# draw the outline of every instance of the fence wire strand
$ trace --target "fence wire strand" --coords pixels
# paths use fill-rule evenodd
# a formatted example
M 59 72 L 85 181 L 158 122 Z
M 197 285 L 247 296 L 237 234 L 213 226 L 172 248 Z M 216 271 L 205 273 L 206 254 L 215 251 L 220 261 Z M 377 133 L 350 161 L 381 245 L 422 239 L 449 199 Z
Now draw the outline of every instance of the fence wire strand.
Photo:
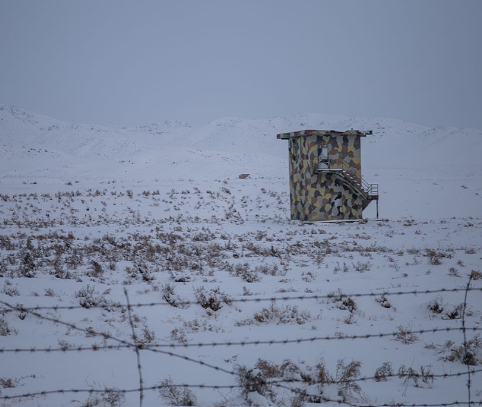
M 358 293 L 342 294 L 343 297 L 353 297 L 357 298 L 368 297 L 418 295 L 465 292 L 470 291 L 478 291 L 482 292 L 482 287 L 466 287 L 459 288 L 428 290 L 399 291 L 395 292 L 384 291 L 376 293 Z M 292 301 L 324 300 L 333 298 L 336 294 L 325 294 L 323 295 L 293 296 L 275 296 L 259 298 L 244 298 L 230 299 L 230 303 L 245 303 L 254 302 L 259 303 L 263 302 Z M 21 307 L 21 310 L 26 311 L 52 310 L 54 311 L 84 309 L 86 308 L 80 305 L 60 306 L 56 305 L 54 306 Z M 165 301 L 160 302 L 142 303 L 131 304 L 132 308 L 167 306 L 173 306 Z M 126 307 L 125 305 L 112 303 L 107 306 L 111 309 L 118 308 L 122 309 Z M 187 300 L 182 303 L 187 306 L 200 304 L 200 301 L 189 301 Z M 106 305 L 90 305 L 88 309 L 105 309 Z M 0 312 L 10 312 L 15 310 L 6 309 L 2 310 L 0 308 Z M 10 307 L 4 301 L 0 301 L 0 304 Z
M 140 396 L 140 407 L 142 406 L 145 391 L 159 390 L 168 386 L 174 387 L 208 389 L 235 389 L 243 386 L 239 385 L 174 384 L 144 387 L 140 351 L 148 351 L 162 354 L 177 358 L 225 373 L 234 376 L 238 376 L 235 371 L 222 368 L 191 357 L 164 350 L 161 348 L 181 348 L 231 346 L 249 346 L 298 344 L 317 341 L 369 339 L 389 337 L 396 337 L 401 332 L 391 332 L 372 334 L 332 336 L 325 336 L 293 339 L 214 342 L 174 344 L 148 344 L 140 343 L 137 339 L 131 313 L 132 308 L 161 306 L 170 305 L 166 302 L 159 302 L 140 304 L 131 304 L 129 299 L 128 292 L 124 289 L 130 326 L 132 331 L 132 342 L 121 339 L 106 333 L 85 329 L 59 319 L 43 315 L 36 311 L 49 310 L 57 311 L 84 308 L 80 306 L 46 306 L 31 307 L 15 306 L 4 301 L 0 302 L 5 308 L 0 309 L 0 313 L 18 311 L 30 314 L 37 318 L 66 326 L 71 329 L 112 340 L 118 344 L 101 346 L 93 345 L 89 347 L 55 348 L 0 348 L 0 353 L 41 352 L 49 353 L 56 352 L 134 349 L 137 356 L 137 365 L 139 377 L 139 388 L 129 389 L 110 389 L 110 391 L 124 394 L 138 392 Z M 462 288 L 413 291 L 343 294 L 352 297 L 368 297 L 414 295 L 423 295 L 439 293 L 465 292 L 461 327 L 450 327 L 405 331 L 410 334 L 437 333 L 455 331 L 463 331 L 465 358 L 469 353 L 467 346 L 467 332 L 481 331 L 482 327 L 466 327 L 466 314 L 468 291 L 482 291 L 482 288 L 470 287 L 472 278 L 470 277 L 466 287 Z M 471 376 L 481 372 L 482 369 L 476 369 L 467 364 L 467 371 L 463 372 L 436 374 L 431 374 L 430 377 L 443 379 L 467 376 L 468 401 L 455 401 L 446 403 L 428 404 L 407 404 L 414 407 L 428 407 L 466 405 L 470 406 L 475 404 L 482 405 L 482 401 L 472 402 L 471 395 Z M 92 389 L 67 389 L 49 390 L 13 395 L 0 395 L 0 400 L 8 400 L 69 393 L 100 393 L 106 390 Z M 300 296 L 287 296 L 263 298 L 247 298 L 233 299 L 231 303 L 319 300 L 333 298 L 332 294 L 326 295 Z M 293 388 L 284 383 L 298 383 L 302 381 L 290 380 L 270 381 L 271 385 L 288 390 L 296 394 L 300 394 L 300 388 Z M 331 380 L 330 384 L 344 384 L 378 379 L 375 375 L 343 380 Z M 354 407 L 368 407 L 368 405 L 354 404 L 344 401 L 325 399 L 323 401 L 340 403 Z M 385 378 L 400 377 L 409 377 L 409 373 L 400 373 L 396 374 L 386 374 Z M 370 407 L 393 407 L 393 404 L 370 404 Z M 127 308 L 123 304 L 109 304 L 109 308 Z M 186 302 L 184 304 L 197 304 L 198 301 Z M 105 308 L 102 306 L 94 306 L 93 308 Z M 405 406 L 401 403 L 396 406 Z
M 384 333 L 357 335 L 328 336 L 278 340 L 265 340 L 214 342 L 187 343 L 149 344 L 140 344 L 98 345 L 73 347 L 69 348 L 62 347 L 56 348 L 0 348 L 0 353 L 16 353 L 55 352 L 70 352 L 108 350 L 117 350 L 127 348 L 138 347 L 145 350 L 152 350 L 160 348 L 192 348 L 230 346 L 285 345 L 295 343 L 300 344 L 308 342 L 327 341 L 335 341 L 395 337 L 401 334 L 398 332 L 388 332 Z M 447 327 L 419 330 L 404 330 L 404 334 L 425 334 L 456 331 L 482 331 L 482 327 L 461 327 L 453 328 Z M 87 332 L 91 335 L 106 336 L 110 339 L 117 339 L 113 337 L 93 330 L 87 330 L 73 326 L 71 327 L 81 331 Z

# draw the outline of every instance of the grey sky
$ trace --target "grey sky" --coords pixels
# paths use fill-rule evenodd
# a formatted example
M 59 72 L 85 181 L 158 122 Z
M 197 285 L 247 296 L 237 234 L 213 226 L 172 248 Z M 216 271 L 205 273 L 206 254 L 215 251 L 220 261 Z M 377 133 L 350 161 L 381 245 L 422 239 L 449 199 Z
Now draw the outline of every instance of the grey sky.
M 389 117 L 429 126 L 445 125 L 482 128 L 482 0 L 329 1 L 317 0 L 135 0 L 71 0 L 0 0 L 0 103 L 10 104 L 71 122 L 107 123 L 134 125 L 176 118 L 197 126 L 221 117 L 267 118 L 305 112 L 334 113 L 365 117 Z

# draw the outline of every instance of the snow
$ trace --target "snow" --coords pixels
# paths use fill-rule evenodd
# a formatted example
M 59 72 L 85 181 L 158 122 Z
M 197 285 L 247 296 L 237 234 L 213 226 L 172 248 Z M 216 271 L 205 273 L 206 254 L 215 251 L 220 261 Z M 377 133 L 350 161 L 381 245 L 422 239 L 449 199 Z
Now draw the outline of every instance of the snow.
M 157 304 L 132 308 L 135 330 L 144 347 L 140 352 L 144 388 L 152 387 L 171 377 L 174 384 L 205 385 L 190 388 L 199 405 L 292 405 L 296 395 L 289 388 L 299 387 L 322 394 L 328 405 L 338 405 L 342 396 L 345 403 L 362 405 L 445 403 L 468 401 L 467 376 L 429 379 L 397 376 L 402 365 L 420 374 L 422 366 L 436 375 L 466 373 L 468 367 L 453 355 L 464 339 L 459 329 L 419 333 L 423 330 L 461 328 L 465 290 L 472 272 L 471 291 L 467 292 L 466 326 L 479 330 L 466 332 L 469 342 L 479 333 L 482 316 L 481 289 L 482 255 L 482 140 L 482 131 L 468 128 L 428 128 L 385 118 L 359 118 L 311 113 L 260 120 L 222 118 L 196 129 L 181 121 L 164 121 L 134 128 L 114 126 L 66 123 L 4 104 L 0 110 L 0 302 L 26 307 L 77 307 L 37 310 L 47 320 L 29 313 L 0 311 L 0 349 L 67 349 L 48 352 L 4 352 L 0 354 L 0 397 L 64 389 L 138 389 L 139 383 L 136 355 L 132 348 L 75 351 L 76 347 L 114 346 L 133 341 L 123 288 L 127 288 L 131 304 Z M 375 202 L 366 209 L 364 222 L 303 223 L 289 221 L 288 148 L 286 141 L 275 139 L 278 133 L 309 129 L 350 129 L 373 130 L 373 135 L 362 139 L 362 167 L 364 179 L 380 188 L 380 219 L 375 219 Z M 316 366 L 324 365 L 335 381 L 338 361 L 361 361 L 360 377 L 371 377 L 387 361 L 394 372 L 386 381 L 362 380 L 359 392 L 341 389 L 340 385 L 299 382 L 318 373 Z M 234 373 L 239 366 L 260 371 L 259 358 L 279 369 L 274 381 L 296 378 L 297 382 L 284 382 L 269 395 L 251 392 L 243 399 Z M 1 406 L 83 406 L 106 397 L 104 393 L 55 393 L 0 401 Z M 156 390 L 144 390 L 143 406 L 169 404 Z M 471 401 L 481 401 L 482 388 L 478 375 L 472 376 Z M 221 308 L 214 311 L 197 304 L 200 291 Z M 139 392 L 125 393 L 124 406 L 139 406 Z M 477 369 L 482 369 L 482 345 L 474 348 Z M 162 295 L 168 284 L 174 292 L 167 300 L 179 306 L 169 306 Z M 286 360 L 291 360 L 291 370 L 281 368 Z M 349 339 L 361 335 L 375 335 L 369 339 Z M 79 307 L 95 302 L 106 307 Z M 195 346 L 214 342 L 223 346 Z M 435 302 L 444 310 L 433 312 Z M 71 328 L 52 319 L 75 325 Z

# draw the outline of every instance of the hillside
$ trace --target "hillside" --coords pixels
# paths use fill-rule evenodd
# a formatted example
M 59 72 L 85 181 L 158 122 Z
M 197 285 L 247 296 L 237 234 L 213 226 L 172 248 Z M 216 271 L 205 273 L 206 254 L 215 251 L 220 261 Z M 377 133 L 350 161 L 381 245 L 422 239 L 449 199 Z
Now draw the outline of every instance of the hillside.
M 371 129 L 375 133 L 363 140 L 362 153 L 364 177 L 370 182 L 380 184 L 382 199 L 380 203 L 382 217 L 421 217 L 458 216 L 463 205 L 463 214 L 477 217 L 482 200 L 482 162 L 478 157 L 482 149 L 482 131 L 473 129 L 439 128 L 431 129 L 391 119 L 373 118 L 351 118 L 337 115 L 305 114 L 261 120 L 230 118 L 216 120 L 198 129 L 193 129 L 186 123 L 170 121 L 132 128 L 109 127 L 96 125 L 74 125 L 9 106 L 0 106 L 0 139 L 2 162 L 0 169 L 0 182 L 5 185 L 22 183 L 53 184 L 77 181 L 83 186 L 114 180 L 131 185 L 141 182 L 151 185 L 185 179 L 208 181 L 216 179 L 237 178 L 240 173 L 249 173 L 253 179 L 272 178 L 280 181 L 279 189 L 287 191 L 287 144 L 275 138 L 277 133 L 309 128 L 318 129 Z M 374 217 L 374 212 L 367 212 L 367 216 Z

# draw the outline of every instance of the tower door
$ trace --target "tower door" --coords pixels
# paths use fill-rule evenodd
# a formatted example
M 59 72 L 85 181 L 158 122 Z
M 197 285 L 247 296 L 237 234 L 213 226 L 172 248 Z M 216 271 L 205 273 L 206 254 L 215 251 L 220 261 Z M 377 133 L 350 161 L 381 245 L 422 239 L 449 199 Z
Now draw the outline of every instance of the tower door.
M 318 156 L 319 168 L 322 169 L 327 169 L 329 168 L 328 155 L 327 146 L 325 145 L 322 145 L 318 146 Z

